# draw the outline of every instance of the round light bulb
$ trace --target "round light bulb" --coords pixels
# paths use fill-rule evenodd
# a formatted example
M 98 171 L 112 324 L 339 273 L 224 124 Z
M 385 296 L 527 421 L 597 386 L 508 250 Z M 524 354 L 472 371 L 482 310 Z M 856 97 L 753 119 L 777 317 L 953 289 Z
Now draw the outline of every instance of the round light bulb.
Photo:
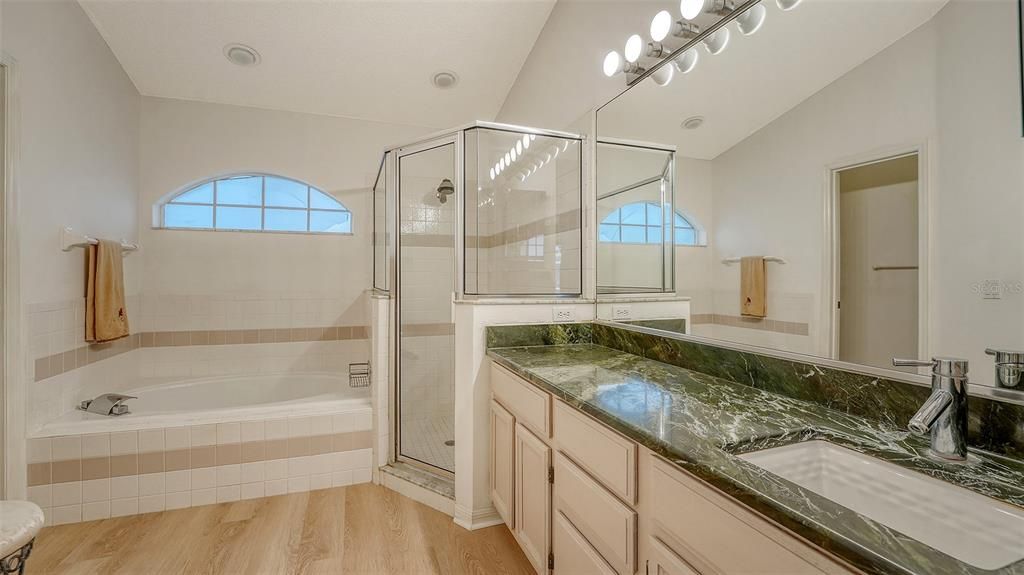
M 800 4 L 802 0 L 775 0 L 779 8 L 784 11 L 788 11 L 791 10 Z
M 675 59 L 675 66 L 682 74 L 686 74 L 692 71 L 698 63 L 699 57 L 699 53 L 691 47 Z
M 680 12 L 683 18 L 690 21 L 700 15 L 704 8 L 704 0 L 680 0 Z
M 510 153 L 511 157 L 511 161 L 515 162 L 516 158 L 517 160 L 518 154 L 515 148 L 513 148 Z
M 506 166 L 511 164 L 511 158 L 510 153 L 506 152 L 503 159 Z
M 524 149 L 528 149 L 530 145 L 531 140 L 529 136 L 529 135 L 524 134 L 521 142 Z
M 495 178 L 495 172 L 494 168 L 491 168 L 489 173 L 490 179 L 491 180 L 493 181 Z
M 766 16 L 766 8 L 760 3 L 755 5 L 737 17 L 737 24 L 741 33 L 748 36 L 757 32 L 764 23 Z
M 499 161 L 499 170 L 503 170 L 505 168 L 506 164 L 504 158 L 501 158 Z
M 709 53 L 713 55 L 717 55 L 724 51 L 728 44 L 730 39 L 730 35 L 729 28 L 721 28 L 708 38 L 704 40 L 704 44 Z
M 652 39 L 657 42 L 664 40 L 668 35 L 671 30 L 673 19 L 672 15 L 668 11 L 664 10 L 657 13 L 651 22 L 650 33 Z
M 530 140 L 533 141 L 536 139 L 536 135 L 534 134 L 530 134 Z
M 672 80 L 675 67 L 670 64 L 660 66 L 652 75 L 653 81 L 659 86 L 667 86 Z
M 612 77 L 619 73 L 622 69 L 622 60 L 618 52 L 612 51 L 605 56 L 603 66 L 603 71 L 606 77 Z
M 522 141 L 517 141 L 516 144 L 516 150 L 519 155 L 521 155 L 523 151 L 524 147 Z
M 643 40 L 639 35 L 635 34 L 629 37 L 625 45 L 624 54 L 625 58 L 628 62 L 633 63 L 637 61 L 641 55 L 644 44 Z

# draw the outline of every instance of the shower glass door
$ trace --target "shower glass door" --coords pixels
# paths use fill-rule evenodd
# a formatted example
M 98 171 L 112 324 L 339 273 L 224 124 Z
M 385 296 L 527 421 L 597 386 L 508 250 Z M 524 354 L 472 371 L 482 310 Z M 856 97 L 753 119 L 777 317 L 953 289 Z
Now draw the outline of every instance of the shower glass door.
M 455 140 L 450 138 L 398 151 L 398 174 L 397 313 L 397 427 L 396 452 L 398 460 L 429 466 L 434 469 L 454 473 L 454 329 L 452 305 L 455 268 L 455 232 L 456 196 L 454 192 L 456 153 Z

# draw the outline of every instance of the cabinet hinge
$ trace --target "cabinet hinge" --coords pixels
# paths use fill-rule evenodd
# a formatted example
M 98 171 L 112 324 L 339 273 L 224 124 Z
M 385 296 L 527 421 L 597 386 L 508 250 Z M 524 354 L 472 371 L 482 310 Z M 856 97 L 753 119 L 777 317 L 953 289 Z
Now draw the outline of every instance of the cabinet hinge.
M 553 484 L 554 482 L 554 475 L 555 475 L 553 467 L 549 467 L 548 473 L 548 477 L 549 483 Z
M 548 569 L 553 571 L 554 567 L 554 557 L 553 552 L 550 552 L 548 556 Z

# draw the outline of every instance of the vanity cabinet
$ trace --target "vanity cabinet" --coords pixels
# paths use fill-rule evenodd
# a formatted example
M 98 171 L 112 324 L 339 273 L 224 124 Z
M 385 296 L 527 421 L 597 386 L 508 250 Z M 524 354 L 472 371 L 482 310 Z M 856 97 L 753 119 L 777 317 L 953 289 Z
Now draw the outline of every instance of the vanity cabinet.
M 640 465 L 644 503 L 641 510 L 644 520 L 641 536 L 644 558 L 658 565 L 662 572 L 705 575 L 740 573 L 784 573 L 788 575 L 819 575 L 823 573 L 846 574 L 852 571 L 740 504 L 652 452 L 646 451 Z
M 490 410 L 490 493 L 493 504 L 498 514 L 510 529 L 515 529 L 513 504 L 514 500 L 515 424 L 514 416 L 497 402 L 492 399 Z
M 551 471 L 551 449 L 521 423 L 515 425 L 514 508 L 513 531 L 523 551 L 538 573 L 545 573 L 548 568 L 550 549 L 551 503 L 550 475 Z
M 794 535 L 601 422 L 497 365 L 491 364 L 491 493 L 495 506 L 539 575 L 720 575 L 770 573 L 791 575 L 850 574 L 859 572 Z

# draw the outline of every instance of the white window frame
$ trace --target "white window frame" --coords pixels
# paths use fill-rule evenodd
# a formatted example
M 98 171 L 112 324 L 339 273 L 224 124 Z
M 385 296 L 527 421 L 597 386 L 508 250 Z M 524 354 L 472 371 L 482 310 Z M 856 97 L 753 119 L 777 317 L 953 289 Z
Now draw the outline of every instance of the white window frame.
M 209 178 L 186 186 L 160 202 L 156 216 L 158 229 L 194 231 L 237 232 L 339 236 L 354 235 L 355 223 L 353 212 L 339 200 L 328 193 L 304 181 L 276 174 L 256 172 L 247 172 Z M 261 178 L 261 204 L 241 204 L 219 203 L 217 191 L 219 182 L 244 178 Z M 307 187 L 306 207 L 268 206 L 266 202 L 266 178 L 273 178 L 292 182 Z M 165 210 L 168 205 L 208 207 L 212 209 L 212 227 L 192 227 L 170 226 L 166 224 Z M 260 229 L 230 228 L 217 228 L 217 207 L 260 209 Z M 279 210 L 286 210 L 306 213 L 306 230 L 282 230 L 266 229 L 266 209 Z M 349 231 L 343 232 L 315 231 L 309 229 L 312 212 L 348 213 L 349 217 Z M 211 203 L 175 201 L 179 197 L 208 184 L 213 184 L 213 198 Z M 342 209 L 312 208 L 312 190 L 320 192 L 337 203 Z

